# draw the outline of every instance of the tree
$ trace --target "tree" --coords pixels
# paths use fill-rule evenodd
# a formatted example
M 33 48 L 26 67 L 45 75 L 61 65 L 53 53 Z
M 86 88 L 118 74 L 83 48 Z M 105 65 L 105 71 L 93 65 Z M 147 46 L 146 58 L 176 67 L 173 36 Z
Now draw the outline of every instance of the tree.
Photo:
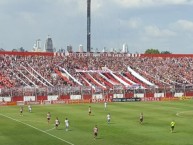
M 17 51 L 24 52 L 25 51 L 23 47 L 21 47 L 17 49 L 19 50 Z
M 6 51 L 2 48 L 0 48 L 0 51 Z
M 156 49 L 150 48 L 152 49 L 147 49 L 145 52 L 145 54 L 160 54 L 159 50 L 157 49 Z
M 17 52 L 18 50 L 17 49 L 13 49 L 12 52 Z
M 171 52 L 167 51 L 162 51 L 161 54 L 173 54 Z

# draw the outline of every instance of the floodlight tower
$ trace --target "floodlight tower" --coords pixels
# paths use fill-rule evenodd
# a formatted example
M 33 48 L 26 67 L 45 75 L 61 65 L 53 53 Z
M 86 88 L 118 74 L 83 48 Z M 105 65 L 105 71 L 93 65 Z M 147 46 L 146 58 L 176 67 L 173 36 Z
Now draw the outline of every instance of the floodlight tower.
M 91 50 L 91 0 L 87 0 L 87 52 L 90 52 Z

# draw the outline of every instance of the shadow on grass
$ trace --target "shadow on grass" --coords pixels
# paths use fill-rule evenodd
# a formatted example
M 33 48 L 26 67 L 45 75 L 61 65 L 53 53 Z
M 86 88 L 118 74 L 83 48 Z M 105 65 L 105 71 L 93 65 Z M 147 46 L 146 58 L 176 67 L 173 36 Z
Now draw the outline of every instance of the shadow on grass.
M 61 128 L 56 128 L 58 129 L 52 129 L 55 130 L 65 130 Z
M 142 122 L 144 123 L 138 123 L 141 125 L 148 125 L 150 123 L 146 122 Z
M 70 132 L 74 130 L 70 129 L 67 131 L 65 129 L 65 132 Z
M 117 123 L 112 122 L 111 123 L 107 123 L 107 125 L 115 124 Z
M 100 140 L 104 138 L 101 137 L 97 137 L 96 140 Z

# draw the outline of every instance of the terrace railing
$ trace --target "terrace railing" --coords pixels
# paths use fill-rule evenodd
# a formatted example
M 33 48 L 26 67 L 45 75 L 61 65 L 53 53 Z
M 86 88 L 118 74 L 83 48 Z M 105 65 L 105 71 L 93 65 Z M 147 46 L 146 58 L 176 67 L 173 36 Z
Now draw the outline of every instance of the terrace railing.
M 193 96 L 193 86 L 173 87 L 175 86 L 170 87 L 156 88 L 152 88 L 144 89 L 139 87 L 137 88 L 124 88 L 121 86 L 116 86 L 112 88 L 114 89 L 106 89 L 104 90 L 98 87 L 93 88 L 88 86 L 80 86 L 76 87 L 69 86 L 65 87 L 47 87 L 37 88 L 33 87 L 7 88 L 1 88 L 0 91 L 0 97 L 21 96 L 38 96 L 57 95 L 59 96 L 64 95 L 83 95 L 102 94 L 144 94 L 144 97 L 148 97 L 152 96 L 150 94 L 160 93 L 164 94 L 165 97 L 175 97 L 179 95 L 188 96 Z

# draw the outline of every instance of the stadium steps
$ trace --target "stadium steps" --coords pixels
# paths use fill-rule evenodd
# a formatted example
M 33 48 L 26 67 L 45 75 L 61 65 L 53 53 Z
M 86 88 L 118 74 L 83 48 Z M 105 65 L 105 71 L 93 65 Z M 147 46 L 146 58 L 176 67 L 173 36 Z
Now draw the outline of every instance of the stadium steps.
M 37 87 L 37 85 L 35 84 L 36 83 L 31 80 L 32 78 L 27 77 L 22 71 L 16 68 L 15 71 L 18 73 L 15 73 L 19 76 L 20 76 L 21 79 L 24 80 L 28 81 L 28 85 L 30 86 L 34 85 L 32 86 Z
M 122 85 L 124 88 L 130 86 L 130 85 L 118 76 L 115 74 L 117 73 L 115 73 L 111 70 L 106 67 L 105 69 L 109 72 L 112 77 L 111 78 L 113 77 L 114 81 L 115 79 L 117 83 L 118 81 L 119 85 Z
M 76 83 L 81 86 L 82 86 L 82 83 L 80 82 L 67 71 L 66 69 L 56 65 L 59 69 L 61 71 L 62 71 L 67 75 Z
M 83 76 L 82 77 L 82 73 L 81 76 L 80 76 L 85 83 L 85 86 L 90 86 L 91 88 L 92 84 Z
M 97 86 L 103 89 L 106 89 L 106 86 L 105 86 L 100 83 L 89 74 L 90 73 L 83 72 L 84 76 L 88 79 L 86 80 L 89 80 Z
M 73 86 L 73 83 L 65 76 L 58 70 L 56 69 L 54 69 L 55 73 L 64 80 L 64 81 Z
M 27 69 L 21 64 L 17 65 L 19 64 L 14 64 L 14 68 L 13 66 L 12 70 L 10 70 L 13 74 L 14 72 L 15 77 L 18 78 L 19 78 L 20 82 L 23 82 L 21 83 L 26 85 L 24 86 L 29 86 L 27 87 L 32 86 L 36 87 L 41 84 L 38 84 L 39 80 L 38 82 L 39 79 L 38 79 L 29 73 L 29 69 Z M 28 75 L 30 76 L 27 76 Z
M 156 85 L 150 82 L 142 76 L 136 72 L 130 67 L 128 65 L 127 69 L 130 73 L 130 74 L 142 82 L 144 83 L 142 84 L 145 84 L 149 86 L 154 86 Z
M 20 84 L 23 84 L 28 87 L 30 87 L 24 80 L 19 77 L 16 73 L 12 72 L 13 74 L 17 79 L 18 80 L 23 83 Z
M 103 78 L 109 83 L 113 86 L 116 85 L 117 85 L 117 84 L 113 82 L 113 81 L 109 79 L 104 75 L 101 73 L 98 74 Z
M 128 72 L 126 72 L 123 74 L 135 83 L 136 84 L 132 84 L 134 85 L 137 84 L 142 86 L 145 87 L 146 87 L 146 84 L 143 83 L 139 80 L 133 76 Z
M 169 86 L 169 83 L 165 82 L 164 81 L 160 79 L 156 79 L 156 77 L 151 75 L 146 72 L 145 72 L 142 70 L 138 68 L 137 69 L 139 73 L 150 81 L 154 83 L 156 86 L 160 87 Z
M 113 77 L 109 72 L 101 73 L 104 75 L 110 80 L 116 84 L 114 85 L 120 85 L 120 82 Z
M 135 82 L 134 82 L 128 78 L 126 77 L 121 73 L 118 74 L 131 85 L 135 84 Z
M 125 82 L 130 86 L 133 84 L 129 81 L 119 73 L 116 73 L 114 74 Z
M 32 76 L 33 80 L 35 79 L 36 81 L 34 83 L 37 81 L 38 82 L 39 82 L 46 87 L 48 87 L 48 85 L 41 80 L 31 72 L 29 71 L 30 69 L 28 67 L 28 69 L 21 64 L 21 65 L 25 70 L 28 74 Z M 37 85 L 37 84 L 36 83 L 36 85 Z
M 99 81 L 104 83 L 104 84 L 110 88 L 113 88 L 113 85 L 107 81 L 101 76 L 100 75 L 99 73 L 94 73 L 94 77 L 98 79 Z
M 39 73 L 32 67 L 27 63 L 25 63 L 29 66 L 27 67 L 30 67 L 32 71 L 31 72 L 33 71 L 35 73 L 39 76 L 38 77 L 42 79 L 42 81 L 46 82 L 46 84 L 52 87 L 54 87 L 50 82 Z
M 110 74 L 122 84 L 122 86 L 126 87 L 131 86 L 123 80 L 113 73 L 111 72 Z
M 5 86 L 8 88 L 14 87 L 13 86 L 13 85 L 11 81 L 7 78 L 5 77 L 0 73 L 0 82 Z

